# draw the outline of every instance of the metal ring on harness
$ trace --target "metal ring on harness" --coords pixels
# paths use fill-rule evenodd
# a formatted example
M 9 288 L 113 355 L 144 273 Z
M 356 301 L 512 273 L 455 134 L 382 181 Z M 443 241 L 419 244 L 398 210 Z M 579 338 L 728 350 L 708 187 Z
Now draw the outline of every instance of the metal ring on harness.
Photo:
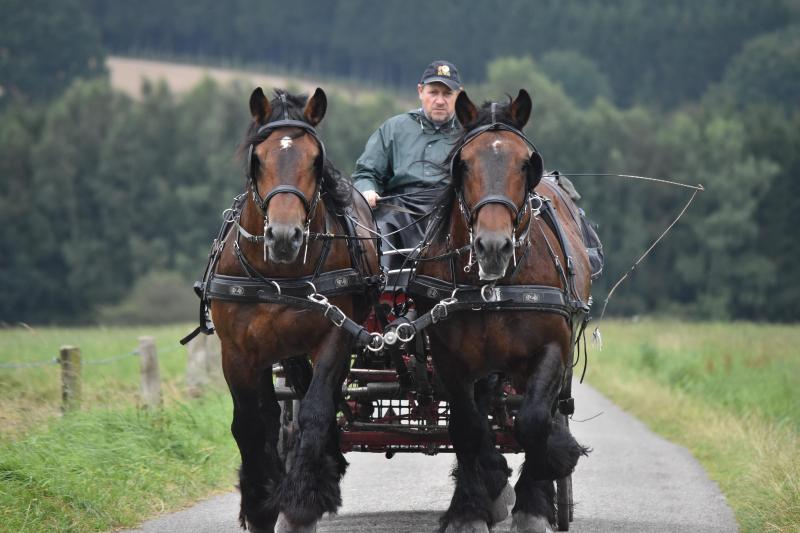
M 537 194 L 535 193 L 530 195 L 530 202 L 531 216 L 534 217 L 539 216 L 541 209 L 543 206 L 544 200 Z M 538 201 L 538 204 L 535 208 L 533 203 L 534 199 Z
M 390 330 L 383 335 L 383 339 L 385 344 L 390 346 L 395 344 L 398 339 L 398 337 L 395 330 Z
M 415 329 L 413 325 L 409 323 L 403 323 L 398 325 L 395 331 L 396 336 L 401 342 L 406 343 L 412 340 L 416 333 Z M 405 327 L 410 330 L 408 335 L 404 337 L 400 331 Z
M 481 287 L 480 292 L 481 297 L 484 302 L 489 303 L 495 300 L 495 293 L 493 284 L 486 284 Z M 489 290 L 489 294 L 487 296 L 486 292 L 487 288 Z
M 374 332 L 370 334 L 371 341 L 366 346 L 367 349 L 373 352 L 377 352 L 381 351 L 384 347 L 384 338 L 380 333 Z M 377 343 L 375 347 L 372 347 L 373 343 Z
M 275 281 L 274 280 L 270 280 L 270 283 L 275 287 L 277 291 L 277 295 L 280 296 L 281 294 L 281 288 L 279 284 Z
M 307 285 L 311 286 L 313 292 L 306 296 L 309 300 L 318 304 L 327 305 L 329 309 L 331 305 L 329 303 L 327 297 L 323 295 L 318 293 L 316 288 L 314 284 L 310 281 L 306 281 Z

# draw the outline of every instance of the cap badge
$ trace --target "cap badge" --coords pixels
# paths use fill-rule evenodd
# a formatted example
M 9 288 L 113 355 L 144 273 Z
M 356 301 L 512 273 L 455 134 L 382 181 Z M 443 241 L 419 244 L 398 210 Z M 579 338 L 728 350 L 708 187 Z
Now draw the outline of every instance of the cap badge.
M 437 68 L 437 75 L 442 76 L 450 77 L 450 69 L 448 65 L 439 65 Z

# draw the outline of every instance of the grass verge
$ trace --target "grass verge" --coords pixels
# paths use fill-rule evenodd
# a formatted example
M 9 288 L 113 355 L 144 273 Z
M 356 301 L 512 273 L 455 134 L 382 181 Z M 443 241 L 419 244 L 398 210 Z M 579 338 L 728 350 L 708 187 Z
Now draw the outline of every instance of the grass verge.
M 695 324 L 647 321 L 642 323 L 607 322 L 602 327 L 606 342 L 603 352 L 595 352 L 588 380 L 619 405 L 647 423 L 657 432 L 689 449 L 719 485 L 733 509 L 743 532 L 800 532 L 800 411 L 800 354 L 797 349 L 800 333 L 796 327 L 743 324 Z
M 21 440 L 0 444 L 0 530 L 19 532 L 63 531 L 105 531 L 115 528 L 135 525 L 147 517 L 180 507 L 191 501 L 219 490 L 230 490 L 234 484 L 238 453 L 229 432 L 231 404 L 228 394 L 219 392 L 187 403 L 175 401 L 162 411 L 143 411 L 132 407 L 111 410 L 97 408 L 52 420 L 46 427 L 31 431 Z
M 187 349 L 178 344 L 178 339 L 195 326 L 187 324 L 166 326 L 62 328 L 56 327 L 0 329 L 0 443 L 18 440 L 28 432 L 60 416 L 61 396 L 61 369 L 54 361 L 62 344 L 80 347 L 83 363 L 81 373 L 82 389 L 81 407 L 87 411 L 96 407 L 111 408 L 123 408 L 137 404 L 140 384 L 138 358 L 135 354 L 140 336 L 153 336 L 156 341 L 163 395 L 167 406 L 174 400 L 183 401 L 187 399 L 184 382 L 187 362 Z

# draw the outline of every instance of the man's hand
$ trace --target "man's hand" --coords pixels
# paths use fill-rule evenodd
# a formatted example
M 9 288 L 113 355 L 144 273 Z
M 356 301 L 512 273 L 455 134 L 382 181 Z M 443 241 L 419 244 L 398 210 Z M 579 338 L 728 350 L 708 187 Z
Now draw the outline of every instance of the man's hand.
M 377 192 L 373 190 L 363 191 L 363 194 L 371 208 L 375 208 L 377 204 L 377 201 L 381 199 Z

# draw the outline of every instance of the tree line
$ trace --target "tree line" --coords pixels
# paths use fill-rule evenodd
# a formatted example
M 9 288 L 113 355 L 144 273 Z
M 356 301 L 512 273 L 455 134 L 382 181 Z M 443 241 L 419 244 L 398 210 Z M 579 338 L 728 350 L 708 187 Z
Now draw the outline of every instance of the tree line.
M 129 296 L 136 281 L 154 272 L 179 272 L 186 283 L 176 290 L 190 292 L 189 282 L 200 275 L 210 242 L 221 220 L 220 213 L 244 186 L 242 166 L 236 154 L 248 123 L 247 98 L 250 87 L 222 86 L 208 80 L 180 99 L 161 84 L 148 84 L 140 102 L 112 90 L 107 80 L 76 81 L 63 95 L 46 104 L 7 107 L 0 116 L 0 171 L 3 177 L 0 204 L 1 288 L 0 321 L 91 321 L 101 308 Z M 528 58 L 507 58 L 490 63 L 485 84 L 469 88 L 472 99 L 497 98 L 525 86 L 534 96 L 534 110 L 528 133 L 543 153 L 547 167 L 565 172 L 615 172 L 672 178 L 688 183 L 703 183 L 707 189 L 617 296 L 611 311 L 618 314 L 663 313 L 697 317 L 786 320 L 800 319 L 800 283 L 790 276 L 799 253 L 794 233 L 800 208 L 800 193 L 795 176 L 800 168 L 800 116 L 759 107 L 740 111 L 718 100 L 706 102 L 695 110 L 661 114 L 642 107 L 623 110 L 600 98 L 587 108 L 579 107 Z M 581 205 L 598 224 L 607 257 L 606 273 L 595 288 L 595 298 L 601 302 L 610 284 L 626 269 L 674 217 L 687 198 L 687 191 L 602 177 L 573 178 L 584 199 Z M 334 163 L 347 175 L 370 133 L 386 117 L 401 110 L 390 96 L 380 94 L 355 104 L 330 90 L 330 106 L 320 131 Z
M 310 0 L 289 5 L 277 0 L 250 0 L 171 2 L 148 0 L 120 4 L 96 0 L 84 0 L 86 8 L 95 18 L 106 46 L 117 53 L 134 54 L 149 53 L 268 63 L 306 72 L 316 72 L 401 86 L 416 82 L 424 65 L 434 58 L 449 59 L 461 68 L 463 77 L 471 83 L 485 80 L 485 64 L 500 56 L 551 56 L 541 64 L 552 73 L 569 71 L 571 75 L 563 81 L 582 84 L 581 76 L 600 77 L 615 104 L 627 106 L 637 102 L 669 108 L 700 97 L 710 85 L 727 77 L 729 64 L 761 39 L 784 40 L 781 32 L 799 21 L 797 3 L 789 0 L 721 0 L 653 2 L 646 0 L 570 1 L 488 0 L 467 3 L 456 0 L 444 0 L 433 5 L 424 0 L 377 2 L 369 0 Z M 797 67 L 769 62 L 773 81 L 785 86 L 784 73 Z M 754 63 L 750 66 L 762 71 L 767 66 Z
M 161 320 L 140 297 L 148 293 L 176 303 L 200 272 L 222 211 L 245 184 L 237 152 L 248 123 L 247 98 L 252 87 L 205 82 L 179 98 L 159 83 L 148 83 L 138 101 L 113 90 L 103 75 L 105 50 L 160 50 L 174 53 L 239 54 L 290 61 L 324 72 L 335 64 L 313 54 L 332 54 L 359 69 L 335 71 L 388 80 L 396 74 L 414 99 L 413 85 L 436 40 L 446 49 L 455 27 L 483 38 L 461 40 L 464 53 L 482 47 L 497 53 L 494 42 L 524 43 L 520 28 L 537 35 L 560 35 L 554 42 L 530 44 L 535 53 L 513 54 L 478 65 L 478 55 L 451 56 L 461 67 L 472 100 L 501 99 L 526 87 L 534 97 L 534 112 L 527 131 L 544 155 L 546 167 L 568 173 L 622 173 L 671 178 L 708 187 L 676 227 L 616 295 L 609 312 L 618 314 L 659 313 L 689 317 L 800 320 L 800 282 L 792 276 L 800 251 L 795 233 L 800 221 L 800 34 L 790 2 L 657 3 L 615 0 L 601 9 L 587 3 L 538 2 L 535 18 L 526 2 L 479 3 L 465 16 L 454 2 L 442 5 L 440 32 L 426 19 L 415 18 L 414 33 L 388 36 L 389 21 L 407 20 L 401 3 L 313 2 L 279 10 L 276 3 L 239 1 L 223 15 L 239 22 L 235 37 L 228 26 L 202 22 L 217 12 L 206 2 L 114 5 L 86 0 L 66 0 L 50 6 L 42 0 L 0 0 L 0 179 L 0 322 L 89 322 L 130 315 Z M 605 274 L 595 286 L 595 301 L 602 302 L 609 288 L 674 217 L 687 198 L 687 191 L 606 177 L 574 177 L 589 217 L 598 223 L 607 258 Z M 403 109 L 389 92 L 352 102 L 329 87 L 330 109 L 320 131 L 332 160 L 347 176 L 370 134 L 385 119 Z M 678 70 L 665 79 L 649 73 L 649 67 L 668 71 L 688 55 L 673 42 L 674 65 L 662 52 L 646 50 L 646 34 L 664 21 L 675 23 L 673 41 L 682 41 L 698 17 L 724 50 L 695 60 L 722 62 L 687 82 Z M 592 54 L 614 54 L 616 40 L 634 48 L 613 67 Z M 587 25 L 591 19 L 597 46 L 582 45 L 585 31 L 568 32 L 570 21 Z M 483 32 L 483 25 L 510 14 L 508 32 Z M 324 27 L 346 28 L 359 15 L 364 32 L 323 32 Z M 611 37 L 612 20 L 628 20 L 624 36 Z M 405 46 L 413 40 L 410 55 L 383 46 Z M 375 39 L 371 46 L 354 45 L 361 39 Z M 424 30 L 443 39 L 423 39 Z

